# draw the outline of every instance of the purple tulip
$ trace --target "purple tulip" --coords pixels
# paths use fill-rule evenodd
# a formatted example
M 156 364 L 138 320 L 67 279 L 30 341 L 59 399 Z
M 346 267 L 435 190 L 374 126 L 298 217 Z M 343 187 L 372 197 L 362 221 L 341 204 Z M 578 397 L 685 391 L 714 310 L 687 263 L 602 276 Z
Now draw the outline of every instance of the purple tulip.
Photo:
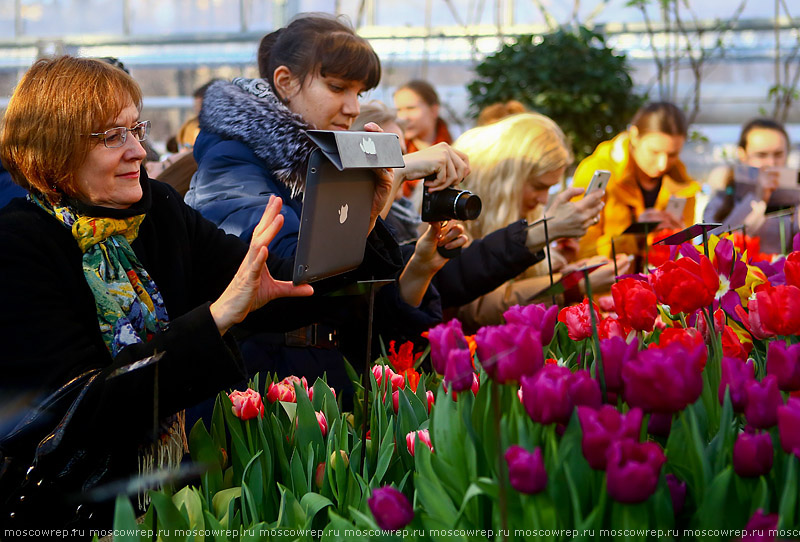
M 754 380 L 746 384 L 747 400 L 747 404 L 745 410 L 745 416 L 748 423 L 752 426 L 759 429 L 767 429 L 776 425 L 778 420 L 777 413 L 777 408 L 783 405 L 783 400 L 778 385 L 777 378 L 773 375 L 768 375 L 760 382 Z
M 406 526 L 413 520 L 414 516 L 413 508 L 405 495 L 398 490 L 390 486 L 384 486 L 384 487 L 373 490 L 372 495 L 368 500 L 368 505 L 379 527 L 384 530 L 399 530 Z
M 672 414 L 660 413 L 656 412 L 651 414 L 648 424 L 647 430 L 649 434 L 662 437 L 668 437 L 670 434 L 673 416 Z
M 666 459 L 660 447 L 655 443 L 651 442 L 639 443 L 627 439 L 613 442 L 610 446 L 607 455 L 607 492 L 614 500 L 625 503 L 637 503 L 647 500 L 655 491 L 659 480 L 660 470 Z
M 574 406 L 582 405 L 597 408 L 601 407 L 602 401 L 602 397 L 600 388 L 598 382 L 592 378 L 591 374 L 586 370 L 579 370 L 572 374 L 569 386 L 569 394 Z
M 745 535 L 738 540 L 745 542 L 766 542 L 775 540 L 775 535 L 769 531 L 776 531 L 779 519 L 778 514 L 764 514 L 763 509 L 758 509 L 750 519 L 744 529 Z
M 615 408 L 609 405 L 604 405 L 597 410 L 582 406 L 578 406 L 578 415 L 583 434 L 582 441 L 582 448 L 583 454 L 590 466 L 596 470 L 605 470 L 607 466 L 607 452 L 611 443 L 618 440 L 626 440 L 638 441 L 643 414 L 640 409 L 634 408 L 624 415 Z
M 537 447 L 532 453 L 517 445 L 512 445 L 505 451 L 505 458 L 507 462 L 509 471 L 509 480 L 512 487 L 519 492 L 527 494 L 535 494 L 541 492 L 546 487 L 548 479 L 542 455 L 541 449 Z
M 641 407 L 645 412 L 675 413 L 681 410 L 698 399 L 702 391 L 702 351 L 706 346 L 702 345 L 689 350 L 677 341 L 662 348 L 653 348 L 640 352 L 636 358 L 629 361 L 622 367 L 622 377 L 624 385 L 623 396 L 629 405 Z
M 450 350 L 444 376 L 445 383 L 451 387 L 452 391 L 458 392 L 466 390 L 471 388 L 474 374 L 471 355 L 469 350 L 457 349 Z
M 510 324 L 515 324 L 529 326 L 539 331 L 542 345 L 545 346 L 551 342 L 553 337 L 558 315 L 558 305 L 553 305 L 548 308 L 543 304 L 534 304 L 522 306 L 518 305 L 513 306 L 506 310 L 503 315 L 506 322 Z
M 522 386 L 523 404 L 528 414 L 534 421 L 542 424 L 559 423 L 566 425 L 569 421 L 574 407 L 569 392 L 569 387 L 572 376 L 572 372 L 567 368 L 552 364 L 547 364 L 533 376 L 526 376 L 522 378 Z
M 800 344 L 796 344 L 787 347 L 783 341 L 776 340 L 769 343 L 767 358 L 767 374 L 773 374 L 777 377 L 779 389 L 783 391 L 793 391 L 800 390 Z
M 796 397 L 791 397 L 786 405 L 778 408 L 778 424 L 781 446 L 786 453 L 793 453 L 800 458 L 800 398 Z
M 429 330 L 428 340 L 431 346 L 431 363 L 436 373 L 441 374 L 445 374 L 450 351 L 454 349 L 468 349 L 468 345 L 462 329 L 461 322 L 457 319 L 453 319 L 445 323 L 440 324 Z
M 746 390 L 748 382 L 755 381 L 754 370 L 754 365 L 748 362 L 746 363 L 737 358 L 723 357 L 721 367 L 721 378 L 718 393 L 720 404 L 724 404 L 724 397 L 726 389 L 729 389 L 733 410 L 737 413 L 744 413 L 747 402 L 747 392 Z
M 622 367 L 629 361 L 636 358 L 638 353 L 638 340 L 629 344 L 623 339 L 619 337 L 612 337 L 612 338 L 600 341 L 600 346 L 606 386 L 607 391 L 611 393 L 621 393 L 623 389 L 622 372 Z
M 540 370 L 544 363 L 542 348 L 538 332 L 527 326 L 512 324 L 507 324 L 500 326 L 485 326 L 479 329 L 475 337 L 478 357 L 484 369 L 491 378 L 499 383 L 518 382 L 524 375 L 533 375 Z
M 679 479 L 673 474 L 670 473 L 666 475 L 666 479 L 672 502 L 674 515 L 678 516 L 683 509 L 685 501 L 687 489 L 687 484 Z
M 733 449 L 733 464 L 735 472 L 742 477 L 758 477 L 766 474 L 771 470 L 773 463 L 773 446 L 770 434 L 765 432 L 759 434 L 751 432 L 742 432 L 738 436 Z

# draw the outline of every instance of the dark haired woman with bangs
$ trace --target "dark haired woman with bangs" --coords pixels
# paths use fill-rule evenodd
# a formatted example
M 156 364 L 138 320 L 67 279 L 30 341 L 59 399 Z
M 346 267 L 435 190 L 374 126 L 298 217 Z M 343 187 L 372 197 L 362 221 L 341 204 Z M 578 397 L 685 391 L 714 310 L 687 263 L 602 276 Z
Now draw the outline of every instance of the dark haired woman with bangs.
M 307 129 L 348 130 L 360 112 L 358 100 L 361 94 L 377 86 L 381 75 L 380 61 L 371 46 L 338 18 L 316 14 L 297 17 L 288 26 L 264 36 L 258 50 L 259 79 L 215 83 L 206 91 L 200 117 L 201 132 L 193 148 L 198 167 L 185 201 L 228 232 L 248 240 L 266 199 L 273 194 L 283 198 L 284 227 L 269 246 L 271 253 L 288 259 L 295 254 L 300 223 L 306 164 L 315 146 L 306 135 Z M 418 310 L 433 275 L 447 261 L 434 250 L 437 245 L 454 248 L 466 242 L 460 225 L 434 226 L 421 239 L 407 265 L 399 247 L 378 216 L 391 192 L 393 172 L 379 169 L 364 262 L 359 269 L 342 278 L 328 279 L 338 285 L 360 279 L 398 277 L 397 284 L 379 291 L 378 321 L 381 314 L 408 315 L 410 337 L 437 321 L 441 313 L 425 300 L 426 310 Z M 250 336 L 242 345 L 243 354 L 262 369 L 314 378 L 327 370 L 329 382 L 337 388 L 348 385 L 337 344 L 305 344 L 288 346 L 282 336 Z M 334 297 L 329 315 L 321 315 L 316 331 L 299 330 L 294 335 L 310 337 L 335 335 L 346 342 L 344 324 L 362 331 L 367 326 L 354 324 L 352 303 Z M 440 161 L 432 160 L 416 173 L 418 178 L 434 172 L 439 174 L 428 186 L 433 190 L 442 189 L 463 177 L 467 172 L 453 166 L 451 157 Z M 363 339 L 354 339 L 349 360 L 363 356 Z M 319 283 L 314 289 L 324 292 L 328 287 Z M 377 321 L 377 334 L 386 332 Z M 374 123 L 365 130 L 380 130 Z

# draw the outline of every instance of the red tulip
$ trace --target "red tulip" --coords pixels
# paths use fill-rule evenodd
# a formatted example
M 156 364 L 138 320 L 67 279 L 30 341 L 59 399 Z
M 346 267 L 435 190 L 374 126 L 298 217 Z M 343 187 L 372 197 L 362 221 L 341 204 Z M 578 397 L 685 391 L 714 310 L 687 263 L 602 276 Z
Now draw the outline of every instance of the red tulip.
M 395 414 L 398 414 L 399 410 L 399 390 L 395 390 L 392 394 L 392 396 L 393 410 Z
M 435 399 L 433 392 L 431 390 L 427 390 L 426 393 L 427 407 L 428 413 L 430 413 L 433 405 L 434 405 Z
M 794 251 L 786 257 L 784 265 L 784 273 L 787 285 L 791 285 L 800 288 L 800 251 Z
M 608 317 L 600 320 L 598 327 L 598 338 L 601 340 L 617 337 L 625 340 L 629 332 L 618 319 Z
M 316 416 L 323 438 L 326 437 L 328 430 L 328 424 L 324 414 L 318 411 L 319 412 L 315 412 Z
M 242 420 L 248 420 L 254 418 L 259 415 L 262 417 L 264 416 L 264 407 L 260 394 L 255 390 L 249 388 L 244 392 L 237 390 L 231 393 L 229 397 L 232 403 L 232 411 L 234 415 Z
M 656 295 L 649 283 L 632 278 L 626 278 L 612 285 L 611 290 L 614 301 L 616 312 L 622 324 L 639 331 L 652 331 L 658 312 Z
M 800 288 L 793 286 L 785 286 L 781 285 L 774 287 L 768 286 L 761 289 L 756 293 L 757 308 L 763 329 L 767 333 L 786 336 L 793 335 L 800 333 Z
M 756 298 L 752 298 L 748 300 L 748 308 L 745 310 L 741 305 L 737 305 L 734 310 L 742 323 L 755 338 L 761 340 L 774 336 L 774 333 L 766 331 L 762 324 L 758 309 L 758 303 Z
M 415 452 L 415 447 L 416 437 L 418 436 L 421 442 L 425 444 L 429 448 L 432 453 L 434 450 L 428 429 L 421 429 L 423 430 L 413 431 L 409 432 L 406 436 L 406 442 L 408 451 L 413 457 Z
M 668 328 L 663 331 L 659 337 L 658 343 L 651 343 L 648 348 L 663 348 L 673 343 L 678 343 L 688 350 L 693 351 L 698 347 L 702 347 L 701 358 L 701 367 L 705 367 L 708 352 L 704 342 L 702 334 L 695 328 Z
M 301 384 L 307 394 L 309 389 L 305 376 L 301 378 L 291 375 L 276 383 L 270 383 L 267 392 L 267 398 L 270 403 L 278 401 L 296 403 L 295 383 Z
M 325 462 L 320 462 L 317 466 L 315 470 L 315 476 L 314 478 L 316 487 L 320 489 L 323 485 L 324 481 L 325 466 Z
M 651 283 L 658 298 L 662 303 L 669 305 L 671 313 L 675 315 L 681 313 L 690 314 L 699 309 L 708 306 L 714 301 L 719 285 L 719 278 L 713 266 L 708 258 L 701 255 L 698 263 L 692 259 L 685 257 L 675 261 L 668 261 L 656 269 L 651 276 Z
M 591 317 L 589 310 L 589 302 L 587 298 L 582 303 L 561 309 L 558 316 L 558 321 L 565 323 L 567 327 L 569 337 L 573 340 L 581 340 L 592 336 Z M 600 323 L 599 310 L 596 304 L 592 303 L 592 306 L 595 313 L 595 322 Z

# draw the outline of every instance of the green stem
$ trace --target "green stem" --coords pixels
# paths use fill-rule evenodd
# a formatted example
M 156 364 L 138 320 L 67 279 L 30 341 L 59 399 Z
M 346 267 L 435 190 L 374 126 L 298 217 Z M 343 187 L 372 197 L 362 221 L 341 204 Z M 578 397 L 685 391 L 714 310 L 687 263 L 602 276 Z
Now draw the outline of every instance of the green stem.
M 251 431 L 250 424 L 250 420 L 245 420 L 245 425 L 248 443 L 248 448 L 252 457 L 256 452 L 255 453 Z
M 600 348 L 596 317 L 593 307 L 591 283 L 589 279 L 588 271 L 584 271 L 584 277 L 588 301 L 588 307 L 590 314 L 595 354 L 595 361 L 601 389 L 602 402 L 607 404 L 607 394 L 606 385 L 602 355 Z
M 501 517 L 501 523 L 503 530 L 503 541 L 508 542 L 508 515 L 507 476 L 501 438 L 501 422 L 502 414 L 499 397 L 502 390 L 501 386 L 491 379 L 492 405 L 495 417 L 496 439 L 496 445 L 499 479 L 499 502 Z

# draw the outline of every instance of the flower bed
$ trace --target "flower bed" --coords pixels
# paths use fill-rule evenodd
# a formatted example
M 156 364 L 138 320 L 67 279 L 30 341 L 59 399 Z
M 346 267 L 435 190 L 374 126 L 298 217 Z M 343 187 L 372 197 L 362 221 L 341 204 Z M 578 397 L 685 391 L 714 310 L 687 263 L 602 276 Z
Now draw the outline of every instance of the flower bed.
M 163 532 L 216 532 L 215 540 L 363 540 L 372 539 L 457 540 L 738 539 L 800 538 L 800 394 L 800 251 L 771 262 L 750 260 L 727 240 L 713 238 L 710 259 L 697 248 L 685 243 L 648 276 L 625 277 L 612 288 L 612 297 L 560 310 L 539 305 L 511 308 L 505 315 L 506 325 L 482 327 L 474 337 L 465 337 L 457 319 L 429 331 L 431 375 L 416 371 L 421 359 L 406 344 L 376 362 L 366 391 L 353 374 L 357 402 L 353 414 L 341 412 L 334 392 L 320 379 L 312 385 L 295 377 L 269 384 L 265 400 L 254 390 L 219 395 L 209 431 L 200 423 L 191 430 L 189 441 L 193 461 L 209 465 L 200 486 L 151 493 L 152 504 L 141 528 L 152 529 L 154 514 Z M 129 502 L 119 498 L 116 528 L 137 528 Z M 368 431 L 364 434 L 363 401 L 367 400 Z

